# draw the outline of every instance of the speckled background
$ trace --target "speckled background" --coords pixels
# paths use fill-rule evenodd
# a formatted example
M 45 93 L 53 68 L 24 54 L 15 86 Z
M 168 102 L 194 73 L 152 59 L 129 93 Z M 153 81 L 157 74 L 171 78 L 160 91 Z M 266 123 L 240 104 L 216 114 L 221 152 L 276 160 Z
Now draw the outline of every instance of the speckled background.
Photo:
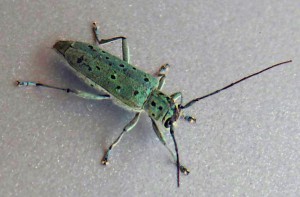
M 177 196 L 300 196 L 300 186 L 300 76 L 299 51 L 300 43 L 300 4 L 298 0 L 280 1 L 237 1 L 201 1 L 197 0 L 163 1 L 57 1 L 20 1 L 1 0 L 0 5 L 0 68 L 0 110 L 0 196 L 9 196 Z M 91 27 L 93 21 L 99 22 L 104 38 L 120 35 L 128 36 L 132 63 L 150 73 L 154 73 L 165 62 L 172 64 L 164 90 L 168 93 L 183 91 L 185 102 L 214 90 L 242 77 L 276 63 L 291 59 L 293 63 L 272 70 L 245 82 L 231 89 L 196 104 L 185 112 L 197 117 L 197 123 L 192 125 L 181 121 L 176 130 L 182 163 L 191 169 L 190 176 L 181 176 L 181 188 L 176 188 L 176 170 L 168 153 L 160 143 L 152 130 L 151 123 L 145 114 L 132 132 L 124 137 L 113 153 L 110 165 L 106 167 L 99 164 L 104 151 L 119 134 L 124 125 L 135 115 L 113 105 L 110 100 L 100 102 L 81 99 L 58 91 L 39 88 L 18 88 L 14 86 L 14 80 L 32 80 L 63 87 L 75 88 L 93 92 L 69 71 L 61 57 L 54 52 L 52 45 L 59 39 L 93 42 Z M 120 42 L 103 46 L 112 53 L 120 55 Z

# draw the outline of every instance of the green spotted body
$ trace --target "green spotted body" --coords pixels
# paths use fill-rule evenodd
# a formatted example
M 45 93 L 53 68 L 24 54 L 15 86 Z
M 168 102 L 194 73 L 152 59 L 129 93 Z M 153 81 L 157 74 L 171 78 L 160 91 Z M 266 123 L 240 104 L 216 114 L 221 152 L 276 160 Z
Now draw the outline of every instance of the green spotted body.
M 102 164 L 107 165 L 112 150 L 120 141 L 123 136 L 135 127 L 139 119 L 141 112 L 146 112 L 149 116 L 151 120 L 153 129 L 161 143 L 165 146 L 170 153 L 177 168 L 177 184 L 179 188 L 179 171 L 185 174 L 189 174 L 189 170 L 181 164 L 179 157 L 178 149 L 174 133 L 174 124 L 181 118 L 191 123 L 197 121 L 194 117 L 183 114 L 183 110 L 203 99 L 218 93 L 239 83 L 247 79 L 274 67 L 291 62 L 291 60 L 274 65 L 232 83 L 222 88 L 201 97 L 195 98 L 184 105 L 182 93 L 178 92 L 168 95 L 160 91 L 165 83 L 166 71 L 170 65 L 165 64 L 160 67 L 159 71 L 155 77 L 138 69 L 130 64 L 129 48 L 125 37 L 121 36 L 105 39 L 101 39 L 98 25 L 93 22 L 93 29 L 97 44 L 101 45 L 116 40 L 122 40 L 122 46 L 123 60 L 99 48 L 99 46 L 81 42 L 65 41 L 59 41 L 53 46 L 68 62 L 72 70 L 89 85 L 98 90 L 103 91 L 108 94 L 98 94 L 90 93 L 75 89 L 63 88 L 30 81 L 17 81 L 17 86 L 34 86 L 50 88 L 70 93 L 82 98 L 88 99 L 101 100 L 114 98 L 115 101 L 123 107 L 135 112 L 135 116 L 123 129 L 121 133 L 109 147 L 106 151 L 102 160 Z M 171 135 L 175 149 L 175 154 L 168 146 L 165 135 L 168 131 Z
M 157 88 L 158 84 L 158 79 L 149 74 L 142 71 L 113 55 L 103 50 L 97 46 L 82 42 L 58 41 L 54 46 L 65 58 L 73 69 L 79 74 L 87 79 L 91 86 L 105 91 L 127 107 L 136 111 L 142 110 L 145 102 L 153 90 Z

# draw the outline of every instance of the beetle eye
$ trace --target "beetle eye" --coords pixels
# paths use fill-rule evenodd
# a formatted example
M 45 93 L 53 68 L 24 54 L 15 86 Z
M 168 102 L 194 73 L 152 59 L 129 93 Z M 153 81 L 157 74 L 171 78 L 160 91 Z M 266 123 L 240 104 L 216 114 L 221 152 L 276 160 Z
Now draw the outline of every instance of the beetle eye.
M 171 118 L 170 118 L 166 120 L 164 124 L 165 127 L 168 128 L 170 127 Z

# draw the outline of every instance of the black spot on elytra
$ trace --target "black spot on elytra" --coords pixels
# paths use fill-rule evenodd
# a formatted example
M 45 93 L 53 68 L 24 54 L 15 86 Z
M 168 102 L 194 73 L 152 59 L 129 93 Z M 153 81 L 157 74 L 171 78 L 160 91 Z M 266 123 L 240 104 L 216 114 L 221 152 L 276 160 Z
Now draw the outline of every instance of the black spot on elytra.
M 100 70 L 100 67 L 98 66 L 95 67 L 99 70 Z
M 148 78 L 144 78 L 144 79 L 145 82 L 149 82 L 149 79 Z
M 85 63 L 81 64 L 85 67 L 87 67 L 88 71 L 92 71 L 92 68 L 87 64 Z
M 155 117 L 155 115 L 156 114 L 152 113 L 152 116 Z
M 85 56 L 81 56 L 81 57 L 77 59 L 77 63 L 81 63 L 83 61 L 84 57 Z
M 136 89 L 134 92 L 135 97 L 138 93 L 139 95 L 139 93 Z
M 133 70 L 136 70 L 135 66 L 134 68 L 133 66 Z
M 121 89 L 121 86 L 117 86 L 116 89 L 119 90 Z
M 102 51 L 102 53 L 107 53 L 104 51 Z
M 115 75 L 111 75 L 111 79 L 116 79 L 116 76 Z
M 104 57 L 108 60 L 110 58 L 108 57 Z
M 160 105 L 158 109 L 161 110 L 164 108 L 161 106 Z
M 110 66 L 114 65 L 110 62 L 109 65 Z
M 124 64 L 121 64 L 118 66 L 123 67 L 124 67 Z
M 151 103 L 152 106 L 156 106 L 156 104 L 153 100 Z
M 89 85 L 92 87 L 94 87 L 94 85 L 92 84 Z
M 89 45 L 88 47 L 93 51 L 96 51 L 93 46 Z

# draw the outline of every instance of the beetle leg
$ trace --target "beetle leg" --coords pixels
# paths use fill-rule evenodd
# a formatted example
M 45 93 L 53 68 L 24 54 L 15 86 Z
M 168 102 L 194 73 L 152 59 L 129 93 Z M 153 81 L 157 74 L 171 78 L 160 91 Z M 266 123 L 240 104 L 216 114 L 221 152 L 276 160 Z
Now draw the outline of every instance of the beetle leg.
M 140 112 L 136 113 L 134 117 L 124 128 L 122 132 L 114 142 L 110 145 L 103 158 L 101 162 L 103 165 L 107 165 L 108 164 L 108 160 L 111 152 L 114 147 L 119 143 L 124 134 L 128 132 L 136 125 L 138 121 L 140 116 Z
M 176 165 L 176 161 L 177 161 L 175 154 L 173 152 L 168 146 L 166 142 L 164 134 L 158 129 L 158 127 L 153 119 L 151 118 L 153 128 L 156 134 L 160 141 L 167 149 L 171 155 L 173 159 L 175 165 Z M 188 175 L 190 172 L 186 167 L 180 164 L 180 171 L 186 175 Z
M 17 86 L 31 86 L 42 87 L 54 89 L 63 91 L 67 93 L 71 93 L 79 97 L 87 99 L 97 100 L 110 99 L 110 95 L 104 94 L 102 95 L 98 94 L 94 94 L 82 91 L 76 89 L 62 88 L 57 87 L 44 84 L 28 81 L 17 81 Z
M 183 101 L 183 97 L 181 92 L 175 92 L 177 93 L 173 93 L 173 94 L 169 96 L 175 101 L 178 100 L 180 97 L 180 105 L 181 105 Z
M 158 90 L 161 90 L 163 87 L 165 83 L 166 74 L 170 66 L 167 62 L 166 64 L 162 65 L 158 71 L 156 75 L 159 77 L 160 77 L 158 88 Z
M 165 80 L 166 76 L 165 75 L 161 77 L 159 81 L 159 84 L 157 89 L 160 90 L 162 89 L 165 83 Z
M 99 26 L 98 26 L 95 21 L 93 24 L 93 30 L 96 40 L 96 41 L 99 45 L 107 43 L 120 39 L 122 39 L 122 50 L 123 60 L 127 62 L 128 63 L 130 63 L 130 57 L 129 48 L 127 42 L 127 38 L 123 36 L 121 36 L 105 39 L 101 39 L 100 36 Z

